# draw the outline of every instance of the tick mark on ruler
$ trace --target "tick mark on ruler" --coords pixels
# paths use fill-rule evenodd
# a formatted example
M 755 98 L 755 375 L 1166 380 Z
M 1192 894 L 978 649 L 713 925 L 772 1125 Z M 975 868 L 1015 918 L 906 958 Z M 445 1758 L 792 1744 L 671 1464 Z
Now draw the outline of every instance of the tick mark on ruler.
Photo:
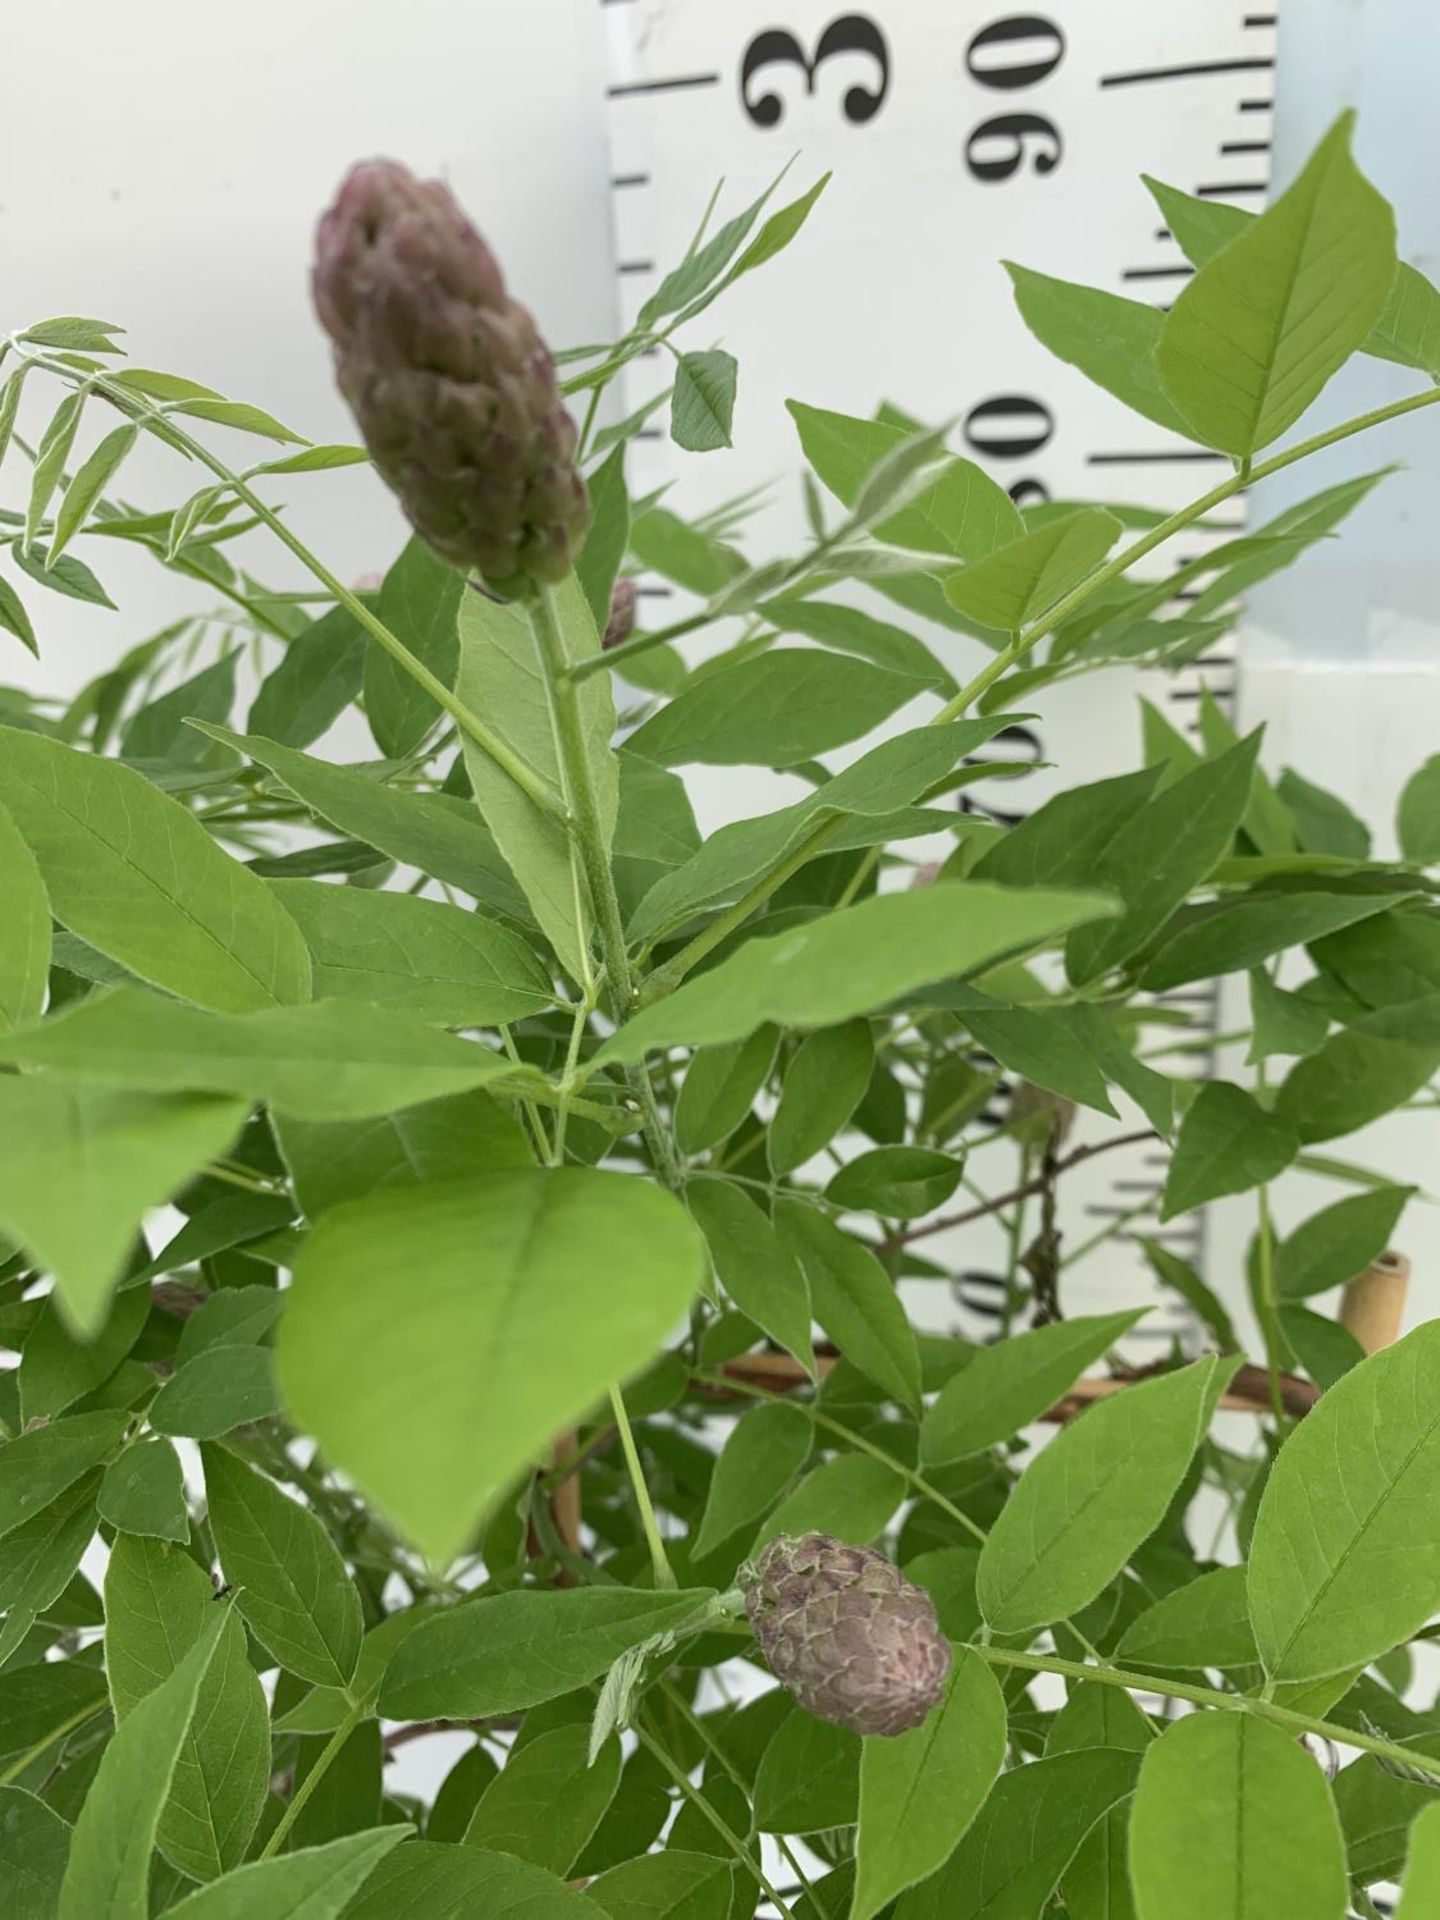
M 1086 456 L 1087 464 L 1100 465 L 1184 463 L 1215 461 L 1230 463 L 1227 454 L 1208 450 L 1176 449 L 1122 453 L 1118 452 L 1092 453 Z
M 1250 99 L 1239 102 L 1238 111 L 1243 112 L 1269 112 L 1273 110 L 1273 99 Z
M 1221 183 L 1198 186 L 1195 190 L 1196 197 L 1204 198 L 1237 195 L 1264 194 L 1269 191 L 1269 181 L 1242 183 Z
M 1274 28 L 1277 24 L 1278 15 L 1272 13 L 1245 15 L 1243 21 L 1243 26 L 1248 29 Z
M 1189 262 L 1171 266 L 1123 269 L 1120 277 L 1124 281 L 1154 280 L 1168 278 L 1187 277 L 1193 274 L 1196 269 Z
M 1140 70 L 1101 77 L 1100 84 L 1102 89 L 1168 80 L 1207 76 L 1238 72 L 1268 70 L 1274 67 L 1274 57 L 1256 56 L 1205 62 L 1197 62 L 1179 66 Z
M 654 260 L 640 259 L 636 260 L 618 261 L 616 269 L 617 273 L 621 275 L 652 273 L 656 270 Z
M 1270 152 L 1272 144 L 1269 140 L 1258 140 L 1256 141 L 1238 141 L 1222 143 L 1219 150 L 1222 155 L 1261 153 Z
M 611 85 L 607 90 L 607 97 L 614 99 L 708 87 L 719 84 L 720 76 L 717 72 Z
M 611 178 L 611 189 L 619 189 L 644 186 L 650 184 L 651 176 L 648 172 L 635 172 L 635 173 L 616 175 Z

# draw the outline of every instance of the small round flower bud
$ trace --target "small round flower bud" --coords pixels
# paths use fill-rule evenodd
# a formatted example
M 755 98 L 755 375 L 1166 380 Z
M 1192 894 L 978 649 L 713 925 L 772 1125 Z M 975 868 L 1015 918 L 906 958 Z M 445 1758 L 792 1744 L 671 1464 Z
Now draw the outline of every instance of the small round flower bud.
M 608 618 L 602 641 L 603 650 L 610 650 L 620 646 L 629 638 L 635 623 L 637 588 L 633 579 L 620 578 L 615 581 L 612 591 Z
M 501 594 L 517 595 L 565 577 L 583 541 L 589 517 L 589 497 L 574 461 L 576 429 L 560 398 L 551 358 L 529 312 L 510 297 L 495 258 L 442 182 L 420 182 L 396 161 L 376 160 L 353 166 L 318 230 L 313 289 L 318 316 L 333 342 L 337 379 L 373 459 L 420 536 L 453 566 L 476 570 Z
M 940 1700 L 951 1665 L 951 1647 L 940 1630 L 931 1597 L 879 1553 L 817 1533 L 773 1538 L 737 1575 L 751 1625 L 773 1673 L 807 1712 L 863 1735 L 897 1735 L 919 1725 Z

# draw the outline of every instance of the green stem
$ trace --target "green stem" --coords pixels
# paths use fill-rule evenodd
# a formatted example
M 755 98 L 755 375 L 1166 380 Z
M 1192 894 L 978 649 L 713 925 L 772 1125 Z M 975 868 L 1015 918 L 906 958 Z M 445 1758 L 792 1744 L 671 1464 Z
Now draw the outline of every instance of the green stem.
M 129 416 L 161 430 L 161 436 L 196 459 L 231 489 L 387 653 L 431 696 L 533 802 L 546 813 L 560 818 L 563 811 L 557 795 L 441 680 L 429 670 L 363 602 L 337 578 L 245 481 L 205 446 L 176 425 L 175 418 L 103 375 L 92 376 L 92 385 Z M 34 363 L 63 378 L 74 378 L 73 371 L 42 356 L 34 356 Z
M 687 1775 L 662 1744 L 637 1720 L 632 1728 L 641 1743 L 661 1765 L 681 1793 L 708 1821 L 729 1847 L 737 1861 L 755 1880 L 782 1920 L 793 1920 L 790 1910 L 765 1875 L 762 1868 L 714 1807 L 693 1785 Z
M 1262 1184 L 1257 1190 L 1258 1216 L 1258 1295 L 1271 1403 L 1277 1425 L 1284 1431 L 1285 1411 L 1281 1382 L 1279 1320 L 1275 1278 L 1274 1242 L 1268 1186 Z
M 577 683 L 600 671 L 623 668 L 626 659 L 636 657 L 712 624 L 719 616 L 703 611 L 650 633 L 641 634 L 627 640 L 619 647 L 593 654 L 571 664 L 567 670 L 569 677 Z
M 1245 472 L 1241 470 L 1146 532 L 1054 604 L 1044 615 L 1007 645 L 930 720 L 929 725 L 945 725 L 959 717 L 1032 648 L 1144 556 L 1212 511 L 1247 485 L 1267 477 L 1323 449 L 1377 425 L 1440 401 L 1440 387 L 1433 387 L 1360 416 L 1302 442 Z M 820 824 L 781 864 L 751 887 L 741 901 L 721 916 L 646 981 L 640 1002 L 646 1005 L 673 990 L 693 966 L 746 920 L 786 880 L 818 854 L 839 829 L 846 816 L 838 815 Z
M 992 1664 L 1120 1688 L 1134 1692 L 1151 1693 L 1208 1707 L 1248 1713 L 1297 1734 L 1306 1734 L 1366 1751 L 1392 1763 L 1421 1771 L 1440 1782 L 1440 1758 L 1353 1728 L 1296 1712 L 1272 1701 L 1113 1667 L 1105 1663 L 1073 1662 L 1049 1653 L 1038 1655 L 971 1642 L 971 1649 Z
M 353 1731 L 369 1713 L 370 1705 L 368 1696 L 354 1701 L 293 1796 L 258 1857 L 262 1860 L 270 1859 L 277 1854 L 302 1810 L 323 1779 Z
M 591 770 L 578 689 L 568 673 L 568 657 L 551 590 L 543 585 L 528 609 L 547 684 L 565 799 L 573 821 L 574 841 L 596 917 L 612 1011 L 618 1025 L 630 1015 L 635 997 L 627 943 L 608 847 Z M 679 1183 L 679 1165 L 645 1068 L 631 1067 L 626 1078 L 639 1105 L 642 1127 L 656 1166 L 672 1189 Z
M 621 1390 L 617 1385 L 610 1388 L 611 1407 L 621 1442 L 652 1563 L 654 1581 L 657 1588 L 674 1589 L 678 1584 L 668 1559 Z

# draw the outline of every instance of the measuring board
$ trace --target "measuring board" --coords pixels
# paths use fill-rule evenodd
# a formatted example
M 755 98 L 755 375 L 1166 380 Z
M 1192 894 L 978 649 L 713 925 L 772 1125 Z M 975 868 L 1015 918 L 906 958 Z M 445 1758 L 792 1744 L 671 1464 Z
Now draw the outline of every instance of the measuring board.
M 1192 270 L 1161 222 L 1139 173 L 1258 212 L 1269 188 L 1277 16 L 1209 0 L 1049 0 L 1042 13 L 1009 9 L 1002 0 L 876 0 L 853 12 L 833 0 L 595 0 L 605 11 L 616 272 L 621 325 L 629 326 L 662 273 L 681 259 L 718 179 L 726 179 L 720 217 L 746 204 L 798 153 L 781 199 L 829 169 L 835 177 L 789 253 L 727 293 L 699 347 L 721 339 L 740 361 L 733 448 L 699 458 L 674 448 L 663 425 L 647 425 L 631 450 L 632 494 L 675 483 L 676 509 L 692 515 L 763 483 L 776 482 L 749 530 L 752 555 L 799 551 L 807 539 L 797 475 L 802 461 L 785 398 L 863 416 L 885 400 L 924 420 L 957 419 L 955 441 L 1023 503 L 1046 499 L 1114 500 L 1171 510 L 1211 485 L 1229 464 L 1135 415 L 1043 350 L 1018 319 L 1002 258 L 1168 306 Z M 1038 764 L 1033 773 L 969 790 L 1001 818 L 1019 818 L 1057 789 L 1137 765 L 1140 691 L 1190 730 L 1203 685 L 1225 706 L 1235 700 L 1235 656 L 1227 642 L 1175 677 L 1115 669 L 1041 694 L 1044 720 L 1014 729 L 1001 751 Z M 1160 1228 L 1155 1213 L 1166 1156 L 1154 1142 L 1080 1166 L 1061 1182 L 1060 1224 L 1069 1249 L 1121 1217 L 1203 1265 L 1203 1214 Z M 1148 1295 L 1159 1305 L 1138 1331 L 1148 1341 L 1195 1340 L 1190 1311 L 1156 1289 L 1136 1248 L 1119 1240 L 1065 1277 L 1067 1309 L 1094 1312 Z M 979 1332 L 995 1306 L 1004 1236 L 990 1220 L 921 1248 L 961 1272 L 955 1293 L 967 1330 Z M 698 798 L 731 818 L 774 804 L 765 774 L 738 784 L 704 769 Z M 628 368 L 627 413 L 668 386 L 672 363 L 657 354 Z M 1213 532 L 1188 534 L 1160 557 L 1174 567 L 1243 525 L 1243 502 L 1234 500 Z M 642 581 L 644 624 L 664 625 L 694 608 L 679 588 Z M 1160 997 L 1216 1031 L 1216 995 L 1203 984 Z M 963 637 L 932 629 L 926 636 L 963 677 L 983 656 Z M 1074 1139 L 1104 1138 L 1105 1121 L 1082 1113 Z M 1186 1071 L 1210 1072 L 1208 1055 L 1194 1055 Z

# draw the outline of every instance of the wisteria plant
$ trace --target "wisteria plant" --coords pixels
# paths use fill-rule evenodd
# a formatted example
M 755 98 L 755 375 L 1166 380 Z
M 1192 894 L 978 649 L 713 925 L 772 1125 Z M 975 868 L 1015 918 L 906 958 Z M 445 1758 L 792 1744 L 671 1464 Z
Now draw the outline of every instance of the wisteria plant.
M 1123 664 L 1180 673 L 1224 635 L 1247 589 L 1329 535 L 1381 476 L 1367 472 L 1159 574 L 1140 564 L 1262 477 L 1440 398 L 1440 292 L 1397 258 L 1392 211 L 1352 161 L 1347 117 L 1260 217 L 1156 185 L 1164 220 L 1197 269 L 1169 312 L 1014 267 L 1020 313 L 1045 345 L 1154 424 L 1229 458 L 1224 479 L 1174 514 L 1061 501 L 1021 506 L 928 423 L 794 402 L 810 532 L 802 552 L 747 558 L 748 502 L 685 518 L 683 494 L 631 498 L 617 377 L 646 350 L 672 360 L 671 437 L 700 454 L 731 440 L 737 366 L 691 324 L 797 236 L 825 184 L 703 230 L 619 342 L 552 355 L 451 192 L 385 160 L 353 168 L 318 230 L 314 300 L 364 446 L 313 445 L 256 407 L 125 359 L 113 325 L 70 316 L 15 331 L 0 345 L 1 625 L 31 650 L 70 599 L 107 605 L 104 554 L 119 540 L 194 584 L 194 612 L 118 654 L 70 701 L 0 692 L 0 1909 L 39 1920 L 391 1920 L 391 1915 L 834 1920 L 1342 1920 L 1403 1875 L 1402 1920 L 1440 1913 L 1440 1703 L 1415 1652 L 1440 1612 L 1440 1321 L 1370 1353 L 1320 1300 L 1385 1256 L 1412 1191 L 1330 1144 L 1429 1093 L 1440 1064 L 1440 756 L 1405 785 L 1393 859 L 1324 785 L 1263 761 L 1210 700 L 1190 738 L 1145 709 L 1135 760 L 1013 822 L 977 800 L 987 745 L 1062 682 Z M 1143 1367 L 1125 1340 L 1143 1309 L 1076 1316 L 1055 1195 L 1082 1160 L 1138 1135 L 1167 1158 L 1160 1217 L 1252 1195 L 1251 1314 L 1238 1334 L 1217 1290 L 1160 1239 L 1141 1243 L 1192 1332 Z M 376 588 L 350 588 L 301 540 L 274 491 L 368 458 L 415 530 Z M 1187 1075 L 1174 989 L 1248 975 L 1248 1064 L 1229 1079 Z M 1000 1220 L 1012 1251 L 993 1339 L 948 1332 L 949 1227 Z M 679 768 L 780 768 L 797 799 L 702 837 Z M 1290 430 L 1356 351 L 1414 370 L 1413 393 L 1306 439 Z M 157 510 L 128 497 L 124 461 L 145 435 L 172 451 L 187 497 Z M 396 1784 L 412 1742 L 466 1743 L 428 1801 Z M 651 573 L 693 596 L 684 620 L 639 628 L 635 580 Z M 1281 1229 L 1268 1185 L 1293 1166 L 1328 1202 Z M 281 451 L 232 466 L 248 435 Z

